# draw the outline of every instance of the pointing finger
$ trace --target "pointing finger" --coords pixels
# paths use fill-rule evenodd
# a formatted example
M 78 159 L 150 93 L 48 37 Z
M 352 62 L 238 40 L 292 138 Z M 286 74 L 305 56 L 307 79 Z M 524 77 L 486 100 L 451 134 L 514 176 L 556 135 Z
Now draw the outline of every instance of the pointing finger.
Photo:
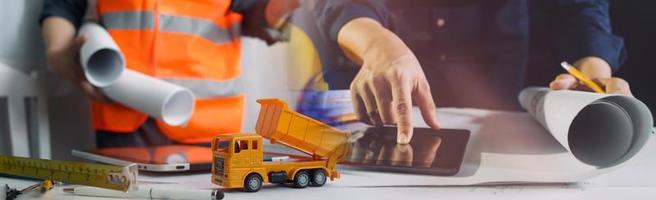
M 397 122 L 397 143 L 402 144 L 408 144 L 411 139 L 413 134 L 412 123 L 412 110 L 411 89 L 411 85 L 400 79 L 397 84 L 392 84 L 393 108 L 395 112 L 395 118 Z

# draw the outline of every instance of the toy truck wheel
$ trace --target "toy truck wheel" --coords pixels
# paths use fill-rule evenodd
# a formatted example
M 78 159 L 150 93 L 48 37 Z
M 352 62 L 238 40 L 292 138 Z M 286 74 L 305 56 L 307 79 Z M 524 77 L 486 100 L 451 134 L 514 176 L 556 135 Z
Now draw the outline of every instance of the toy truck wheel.
M 303 188 L 307 187 L 310 183 L 310 176 L 308 172 L 306 171 L 299 171 L 295 176 L 293 182 L 294 180 L 294 187 L 299 188 Z
M 319 170 L 314 170 L 312 173 L 312 177 L 310 186 L 316 187 L 320 187 L 324 185 L 327 181 L 327 179 L 326 174 L 324 170 L 318 169 Z
M 262 179 L 259 175 L 255 174 L 249 174 L 244 181 L 244 188 L 243 188 L 245 192 L 256 192 L 260 190 L 262 186 Z

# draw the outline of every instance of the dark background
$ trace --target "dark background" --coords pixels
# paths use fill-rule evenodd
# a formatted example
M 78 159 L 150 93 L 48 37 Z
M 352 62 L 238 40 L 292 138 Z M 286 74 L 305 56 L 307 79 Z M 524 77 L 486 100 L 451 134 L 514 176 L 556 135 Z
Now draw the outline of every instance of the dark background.
M 631 85 L 633 94 L 648 105 L 653 114 L 656 110 L 656 61 L 656 22 L 656 1 L 652 0 L 611 0 L 611 18 L 614 32 L 620 36 L 624 37 L 626 48 L 628 52 L 628 60 L 619 70 L 616 75 L 626 79 Z

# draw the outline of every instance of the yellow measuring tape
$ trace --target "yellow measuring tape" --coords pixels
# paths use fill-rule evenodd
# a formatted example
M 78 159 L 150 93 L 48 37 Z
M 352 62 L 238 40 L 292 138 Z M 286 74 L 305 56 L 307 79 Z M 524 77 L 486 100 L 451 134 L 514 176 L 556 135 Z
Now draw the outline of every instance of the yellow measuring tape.
M 136 164 L 125 166 L 119 166 L 89 163 L 39 159 L 35 159 L 0 155 L 0 174 L 5 174 L 23 177 L 27 177 L 41 179 L 47 179 L 66 183 L 84 185 L 124 191 L 132 190 L 136 188 L 136 180 L 138 173 L 138 169 Z

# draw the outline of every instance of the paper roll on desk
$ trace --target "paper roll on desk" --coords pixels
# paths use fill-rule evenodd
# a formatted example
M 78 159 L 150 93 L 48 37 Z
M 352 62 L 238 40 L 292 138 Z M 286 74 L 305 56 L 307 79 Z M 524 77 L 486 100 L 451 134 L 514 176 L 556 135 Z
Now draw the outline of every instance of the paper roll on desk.
M 108 86 L 119 79 L 125 68 L 126 63 L 123 55 L 118 46 L 106 30 L 96 23 L 86 23 L 80 28 L 79 35 L 86 39 L 80 50 L 80 61 L 86 78 L 93 86 L 102 87 Z
M 93 85 L 100 88 L 106 96 L 115 101 L 131 108 L 147 114 L 152 117 L 157 118 L 170 125 L 175 126 L 181 125 L 187 122 L 191 116 L 194 108 L 195 99 L 193 93 L 188 89 L 129 69 L 125 69 L 125 59 L 118 46 L 106 30 L 96 23 L 87 23 L 82 26 L 79 34 L 85 37 L 86 41 L 82 46 L 80 50 L 80 60 L 87 80 Z
M 525 109 L 551 133 L 555 139 L 583 163 L 601 168 L 610 167 L 623 163 L 635 155 L 644 145 L 651 133 L 653 126 L 652 116 L 647 106 L 640 101 L 632 97 L 620 95 L 604 95 L 596 93 L 564 90 L 560 91 L 552 91 L 547 88 L 530 87 L 523 90 L 519 96 L 520 105 Z

